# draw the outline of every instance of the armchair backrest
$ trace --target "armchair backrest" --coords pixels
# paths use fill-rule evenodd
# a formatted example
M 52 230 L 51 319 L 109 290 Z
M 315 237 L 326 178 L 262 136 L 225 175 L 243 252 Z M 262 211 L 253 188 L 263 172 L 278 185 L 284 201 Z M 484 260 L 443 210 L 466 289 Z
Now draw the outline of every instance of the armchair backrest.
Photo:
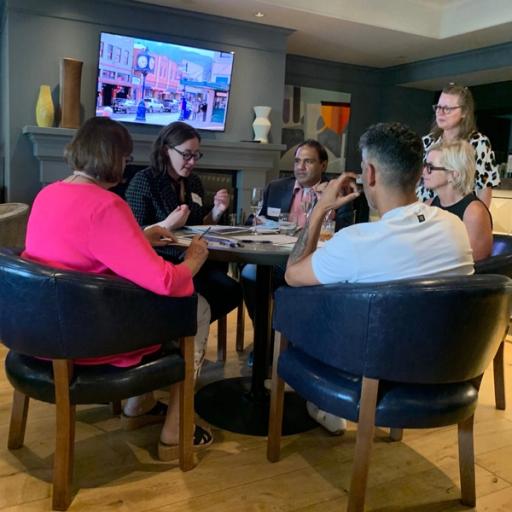
M 512 236 L 506 235 L 495 235 L 493 237 L 493 247 L 491 256 L 485 259 L 475 263 L 475 272 L 479 274 L 501 274 L 512 278 Z
M 22 259 L 19 255 L 7 249 L 0 249 L 0 340 L 11 349 L 28 355 L 52 358 L 75 358 L 98 357 L 131 351 L 150 345 L 162 343 L 195 333 L 197 326 L 197 296 L 175 298 L 156 295 L 120 277 L 63 270 L 50 267 Z
M 487 275 L 462 277 L 407 280 L 375 284 L 342 284 L 297 288 L 281 288 L 276 292 L 273 324 L 296 348 L 328 365 L 356 375 L 395 381 L 431 384 L 466 381 L 482 374 L 492 358 L 508 327 L 510 296 L 512 292 L 512 281 L 505 276 Z
M 503 234 L 493 234 L 493 241 L 492 256 L 512 254 L 512 236 Z

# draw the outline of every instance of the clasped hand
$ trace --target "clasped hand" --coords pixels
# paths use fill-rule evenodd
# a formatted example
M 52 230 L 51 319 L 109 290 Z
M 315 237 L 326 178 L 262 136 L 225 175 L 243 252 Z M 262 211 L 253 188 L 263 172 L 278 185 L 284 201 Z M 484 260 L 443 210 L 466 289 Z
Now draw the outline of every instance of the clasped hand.
M 163 221 L 158 224 L 170 230 L 176 230 L 181 228 L 185 225 L 190 214 L 190 210 L 187 204 L 181 204 L 166 217 Z
M 328 182 L 321 183 L 314 188 L 318 198 L 317 206 L 315 207 L 326 212 L 330 210 L 337 209 L 346 204 L 354 200 L 360 195 L 360 191 L 358 191 L 354 174 L 345 173 L 336 179 L 331 180 Z
M 228 209 L 230 201 L 229 194 L 226 189 L 219 189 L 216 193 L 213 199 L 214 205 L 212 211 L 212 216 L 214 221 L 217 222 L 224 212 Z

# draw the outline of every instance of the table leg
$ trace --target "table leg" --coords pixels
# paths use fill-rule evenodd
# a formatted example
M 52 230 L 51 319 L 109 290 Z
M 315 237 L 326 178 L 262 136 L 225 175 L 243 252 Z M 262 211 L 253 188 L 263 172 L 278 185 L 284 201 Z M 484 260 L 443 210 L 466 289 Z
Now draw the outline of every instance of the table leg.
M 257 399 L 267 395 L 264 385 L 264 381 L 268 375 L 268 362 L 267 360 L 268 348 L 271 336 L 271 320 L 270 316 L 271 288 L 271 267 L 263 265 L 258 265 L 256 276 L 256 304 L 254 314 L 254 333 L 253 356 L 253 369 L 251 383 L 251 392 L 256 400 Z
M 258 265 L 256 281 L 257 286 L 254 325 L 253 366 L 252 377 L 243 377 L 227 379 L 211 383 L 198 391 L 195 398 L 195 408 L 200 416 L 213 425 L 229 431 L 252 435 L 266 436 L 268 432 L 270 397 L 264 385 L 268 370 L 268 354 L 271 335 L 271 280 L 272 266 Z M 282 429 L 283 435 L 299 433 L 317 427 L 317 423 L 309 417 L 305 405 L 305 401 L 295 393 L 285 393 L 283 425 Z

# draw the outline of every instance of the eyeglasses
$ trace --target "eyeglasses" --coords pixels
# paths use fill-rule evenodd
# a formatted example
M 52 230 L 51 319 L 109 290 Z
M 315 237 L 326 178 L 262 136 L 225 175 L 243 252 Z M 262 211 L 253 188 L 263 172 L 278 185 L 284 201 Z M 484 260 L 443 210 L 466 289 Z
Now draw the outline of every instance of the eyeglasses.
M 182 156 L 183 160 L 188 161 L 192 159 L 196 160 L 195 161 L 199 160 L 203 157 L 203 153 L 198 151 L 197 152 L 183 151 L 180 150 L 175 147 L 170 147 L 170 149 L 172 149 Z
M 462 108 L 462 106 L 446 106 L 435 104 L 433 105 L 432 106 L 433 110 L 435 113 L 440 112 L 443 114 L 449 114 L 455 110 L 459 108 Z
M 431 174 L 433 171 L 437 171 L 454 172 L 453 170 L 445 168 L 446 167 L 435 166 L 429 162 L 425 162 L 422 167 L 426 170 L 427 174 Z

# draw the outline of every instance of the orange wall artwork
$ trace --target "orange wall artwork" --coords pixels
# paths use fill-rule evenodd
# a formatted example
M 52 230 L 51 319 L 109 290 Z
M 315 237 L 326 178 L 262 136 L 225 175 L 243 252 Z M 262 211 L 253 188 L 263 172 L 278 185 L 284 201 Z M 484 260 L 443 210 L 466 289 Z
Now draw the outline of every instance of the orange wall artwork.
M 346 143 L 349 126 L 351 108 L 350 99 L 350 94 L 341 92 L 315 89 L 293 86 L 286 86 L 283 110 L 283 125 L 282 142 L 288 147 L 282 158 L 280 167 L 282 171 L 293 171 L 293 162 L 296 146 L 306 139 L 313 139 L 317 140 L 326 147 L 329 157 L 328 173 L 339 173 L 345 170 Z

